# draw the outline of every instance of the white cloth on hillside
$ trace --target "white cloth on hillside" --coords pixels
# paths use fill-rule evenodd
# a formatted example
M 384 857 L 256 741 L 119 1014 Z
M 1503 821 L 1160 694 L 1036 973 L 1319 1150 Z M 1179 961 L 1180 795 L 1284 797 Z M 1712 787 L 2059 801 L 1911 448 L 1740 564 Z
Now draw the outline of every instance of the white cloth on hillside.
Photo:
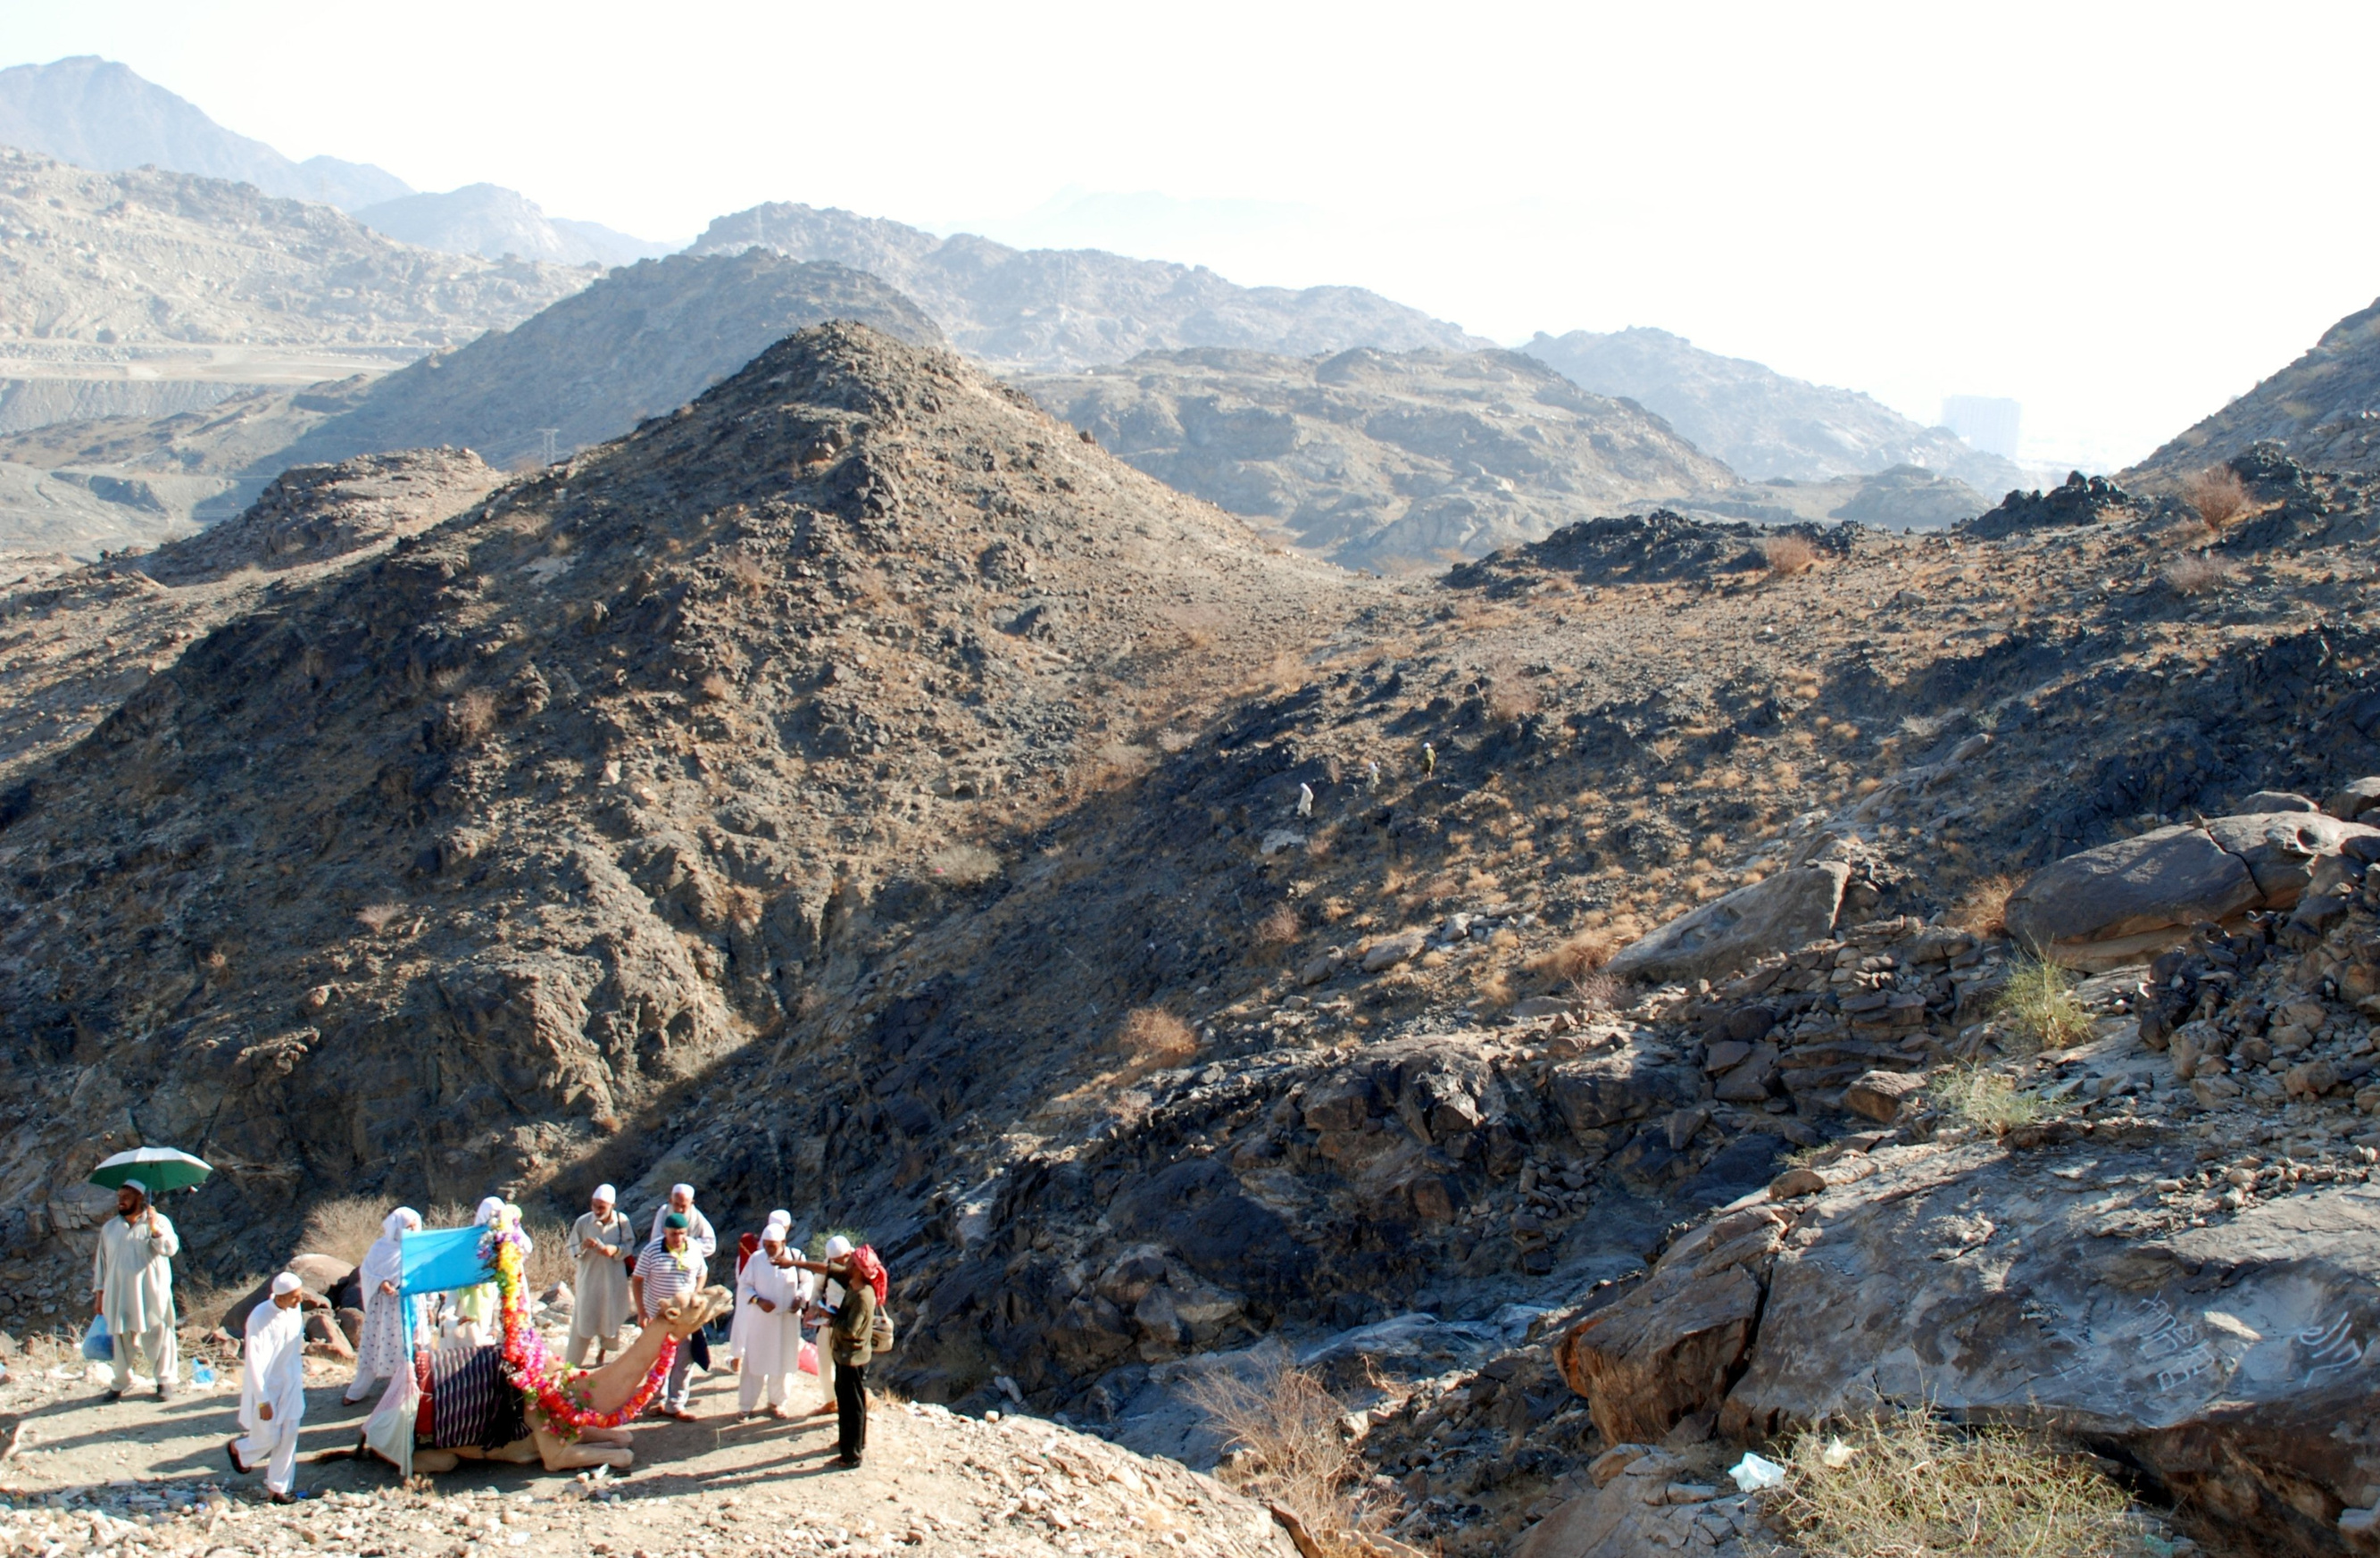
M 717 1253 L 717 1239 L 711 1225 L 698 1209 L 690 1206 L 686 1213 L 688 1220 L 688 1242 L 706 1262 L 715 1258 Z M 674 1209 L 665 1200 L 654 1212 L 648 1241 L 660 1239 L 663 1231 L 663 1220 Z
M 178 1357 L 171 1261 L 181 1247 L 170 1219 L 154 1212 L 155 1231 L 152 1233 L 149 1209 L 131 1221 L 115 1215 L 103 1223 L 94 1254 L 92 1288 L 102 1296 L 102 1312 L 113 1342 L 112 1388 L 119 1392 L 128 1389 L 136 1363 L 154 1379 L 161 1391 L 170 1391 L 177 1382 Z
M 590 1211 L 580 1215 L 570 1232 L 570 1248 L 576 1256 L 577 1271 L 569 1335 L 575 1341 L 592 1337 L 607 1349 L 620 1346 L 619 1332 L 631 1320 L 628 1280 L 636 1250 L 631 1220 L 614 1209 L 608 1219 L 600 1219 Z M 583 1248 L 589 1239 L 614 1248 L 620 1253 L 610 1258 Z
M 738 1285 L 738 1312 L 744 1347 L 739 1393 L 742 1411 L 750 1412 L 762 1406 L 773 1408 L 791 1399 L 801 1345 L 800 1317 L 808 1298 L 810 1272 L 773 1266 L 764 1247 L 747 1261 Z M 762 1310 L 754 1299 L 765 1299 L 774 1306 L 773 1310 Z
M 407 1366 L 408 1333 L 423 1325 L 421 1296 L 387 1295 L 381 1291 L 382 1283 L 400 1283 L 403 1272 L 402 1239 L 405 1234 L 422 1227 L 420 1215 L 409 1208 L 399 1208 L 383 1220 L 383 1234 L 370 1248 L 358 1272 L 364 1312 L 354 1378 L 344 1394 L 348 1402 L 362 1401 L 373 1381 L 394 1377 Z
M 305 1407 L 304 1381 L 304 1320 L 300 1307 L 283 1308 L 268 1300 L 252 1309 L 246 1324 L 243 1376 L 238 1418 L 247 1433 L 236 1442 L 235 1455 L 243 1467 L 251 1469 L 255 1461 L 267 1459 L 266 1488 L 278 1493 L 290 1491 L 299 1432 Z M 270 1405 L 269 1419 L 261 1409 Z

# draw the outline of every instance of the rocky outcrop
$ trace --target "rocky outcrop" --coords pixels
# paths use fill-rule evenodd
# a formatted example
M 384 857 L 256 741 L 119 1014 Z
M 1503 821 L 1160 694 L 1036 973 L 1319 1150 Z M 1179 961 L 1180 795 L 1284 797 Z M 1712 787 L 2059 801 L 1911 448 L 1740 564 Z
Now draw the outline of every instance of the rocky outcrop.
M 2087 477 L 2076 470 L 2062 485 L 2047 491 L 2010 491 L 1998 505 L 1958 527 L 1960 533 L 1975 540 L 2002 540 L 2041 529 L 2099 524 L 2131 512 L 2137 505 L 2131 495 L 2102 476 Z
M 1596 1490 L 1576 1495 L 1537 1523 L 1513 1551 L 1513 1558 L 1641 1558 L 1649 1552 L 1680 1551 L 1710 1554 L 1712 1558 L 1759 1558 L 1777 1550 L 1757 1500 L 1736 1490 L 1732 1483 L 1704 1480 L 1708 1474 L 1673 1452 L 1641 1443 L 1617 1443 L 1597 1455 L 1588 1472 Z
M 187 539 L 168 543 L 139 562 L 140 571 L 171 587 L 193 584 L 248 567 L 278 572 L 338 557 L 417 532 L 474 504 L 497 484 L 501 477 L 470 450 L 443 447 L 366 456 L 333 466 L 299 466 L 279 475 L 244 514 Z
M 1851 870 L 1842 862 L 1830 861 L 1787 869 L 1695 909 L 1625 948 L 1611 959 L 1607 970 L 1616 978 L 1692 980 L 1723 975 L 1769 954 L 1791 950 L 1826 936 L 1833 930 Z
M 2286 810 L 2218 818 L 2202 826 L 2168 826 L 2069 856 L 2030 877 L 2009 899 L 2005 914 L 2011 935 L 2059 964 L 2080 968 L 2109 968 L 2143 959 L 2179 942 L 2198 923 L 2222 923 L 2253 908 L 2285 909 L 2295 906 L 2313 882 L 2320 861 L 2337 858 L 2351 838 L 2380 837 L 2380 830 L 2311 810 Z
M 2337 322 L 2299 359 L 2172 439 L 2122 476 L 2126 481 L 2155 491 L 2174 491 L 2202 469 L 2238 458 L 2262 441 L 2274 441 L 2301 465 L 2327 470 L 2368 472 L 2380 468 L 2380 300 Z

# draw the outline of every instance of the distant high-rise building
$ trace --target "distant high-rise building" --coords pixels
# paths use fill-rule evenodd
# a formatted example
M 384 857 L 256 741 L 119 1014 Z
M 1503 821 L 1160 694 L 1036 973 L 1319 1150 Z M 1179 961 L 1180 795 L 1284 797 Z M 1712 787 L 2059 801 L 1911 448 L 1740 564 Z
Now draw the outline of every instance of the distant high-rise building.
M 2022 404 L 2014 399 L 1955 395 L 1943 401 L 1942 422 L 1976 450 L 2011 459 L 2017 456 Z

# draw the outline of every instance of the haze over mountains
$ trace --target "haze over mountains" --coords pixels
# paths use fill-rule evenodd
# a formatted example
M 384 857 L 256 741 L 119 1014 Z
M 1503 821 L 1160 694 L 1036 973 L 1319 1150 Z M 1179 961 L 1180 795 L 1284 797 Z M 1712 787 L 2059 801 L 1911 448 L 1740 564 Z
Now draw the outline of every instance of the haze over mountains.
M 443 193 L 410 194 L 361 208 L 355 213 L 360 221 L 391 237 L 426 248 L 493 258 L 509 255 L 565 264 L 592 264 L 608 268 L 669 253 L 677 246 L 640 239 L 595 223 L 547 217 L 538 204 L 516 191 L 480 182 Z

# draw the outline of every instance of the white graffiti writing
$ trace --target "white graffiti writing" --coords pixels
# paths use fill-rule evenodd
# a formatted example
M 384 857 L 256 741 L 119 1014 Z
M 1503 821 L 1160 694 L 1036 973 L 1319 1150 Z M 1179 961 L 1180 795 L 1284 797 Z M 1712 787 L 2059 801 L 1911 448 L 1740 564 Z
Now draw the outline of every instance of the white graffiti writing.
M 2310 1386 L 2326 1376 L 2337 1376 L 2364 1361 L 2367 1350 L 2353 1338 L 2350 1318 L 2343 1315 L 2328 1322 L 2297 1333 L 2295 1341 L 2304 1350 L 2310 1368 L 2303 1384 Z

